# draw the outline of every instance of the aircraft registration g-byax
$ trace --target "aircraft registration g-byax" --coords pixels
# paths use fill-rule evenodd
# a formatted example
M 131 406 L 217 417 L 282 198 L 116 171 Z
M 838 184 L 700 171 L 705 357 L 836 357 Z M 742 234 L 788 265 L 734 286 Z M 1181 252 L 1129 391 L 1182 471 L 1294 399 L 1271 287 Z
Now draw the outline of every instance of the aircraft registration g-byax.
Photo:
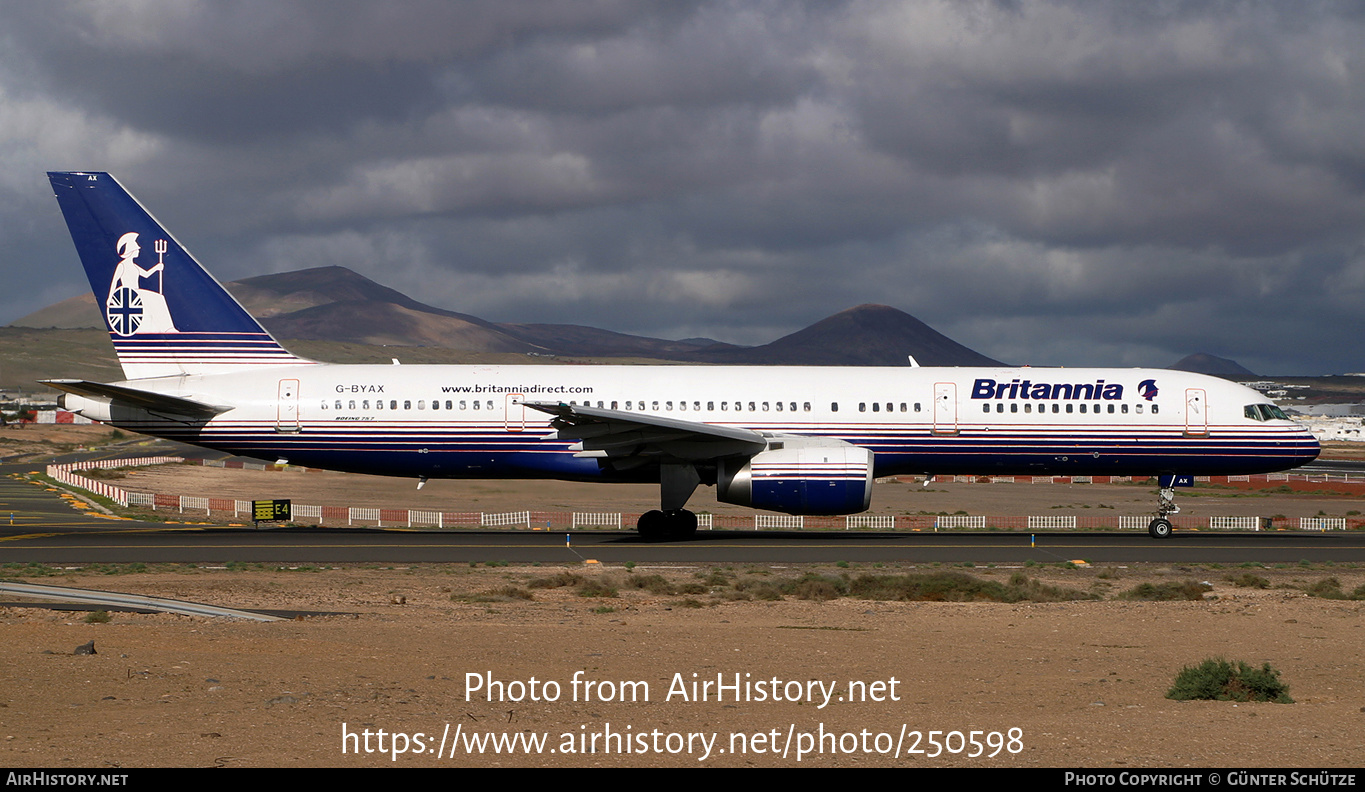
M 1168 536 L 1175 486 L 1191 483 L 1194 475 L 1274 472 L 1307 463 L 1318 456 L 1318 442 L 1257 391 L 1224 380 L 1178 371 L 1127 369 L 852 367 L 331 365 L 298 358 L 286 350 L 108 173 L 63 171 L 48 175 L 104 317 L 126 379 L 113 383 L 50 379 L 69 411 L 134 431 L 253 457 L 343 471 L 427 478 L 524 478 L 661 483 L 661 508 L 641 516 L 637 530 L 646 539 L 685 537 L 696 531 L 697 516 L 683 508 L 699 484 L 714 485 L 722 502 L 793 514 L 849 515 L 868 509 L 874 476 L 923 474 L 1160 475 L 1161 491 L 1150 534 Z

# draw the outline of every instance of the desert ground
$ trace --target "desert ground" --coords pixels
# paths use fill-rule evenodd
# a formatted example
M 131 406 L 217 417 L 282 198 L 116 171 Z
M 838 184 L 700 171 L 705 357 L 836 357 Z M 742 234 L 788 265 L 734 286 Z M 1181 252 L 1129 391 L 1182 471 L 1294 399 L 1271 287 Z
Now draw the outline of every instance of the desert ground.
M 0 762 L 9 767 L 644 766 L 1321 767 L 1359 767 L 1365 754 L 1365 678 L 1361 673 L 1365 602 L 1309 597 L 1304 589 L 1331 575 L 1348 592 L 1365 582 L 1359 569 L 1059 568 L 953 570 L 1000 583 L 1014 575 L 1103 596 L 1099 601 L 1021 603 L 774 599 L 742 597 L 807 572 L 830 576 L 926 572 L 925 569 L 822 568 L 587 568 L 507 567 L 165 569 L 114 575 L 111 569 L 70 570 L 31 581 L 169 597 L 248 609 L 302 609 L 313 613 L 272 623 L 119 612 L 96 624 L 87 613 L 0 607 Z M 1215 656 L 1273 666 L 1295 703 L 1176 702 L 1164 697 L 1181 668 Z M 1200 601 L 1152 602 L 1117 598 L 1139 582 L 1208 581 L 1214 588 Z M 736 674 L 797 700 L 736 700 L 732 691 L 692 701 L 692 680 L 734 683 Z M 487 735 L 544 737 L 543 747 L 497 751 L 467 742 Z M 535 587 L 565 572 L 600 586 Z M 1266 588 L 1239 587 L 1232 581 L 1248 573 L 1263 578 Z M 583 734 L 618 735 L 584 753 Z M 846 701 L 853 682 L 868 700 Z M 96 655 L 72 654 L 92 640 Z M 560 686 L 551 702 L 546 682 Z

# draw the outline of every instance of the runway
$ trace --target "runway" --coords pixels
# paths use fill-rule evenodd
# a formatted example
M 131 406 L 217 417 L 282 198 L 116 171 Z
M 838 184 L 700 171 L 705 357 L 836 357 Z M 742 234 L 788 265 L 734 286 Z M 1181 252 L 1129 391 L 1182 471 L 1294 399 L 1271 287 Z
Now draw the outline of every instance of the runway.
M 264 530 L 152 526 L 94 529 L 86 524 L 70 531 L 51 526 L 42 531 L 0 532 L 0 563 L 90 564 L 95 563 L 205 563 L 358 564 L 486 563 L 493 562 L 559 564 L 593 560 L 606 564 L 832 563 L 838 561 L 897 564 L 946 563 L 1000 564 L 1047 563 L 1082 560 L 1092 563 L 1258 563 L 1269 564 L 1365 562 L 1365 537 L 1359 534 L 1241 533 L 1180 533 L 1162 542 L 1141 534 L 1093 533 L 886 533 L 708 532 L 689 542 L 645 543 L 629 532 L 582 532 L 573 534 L 538 532 L 423 532 L 365 529 L 276 529 Z
M 0 564 L 190 563 L 369 564 L 478 563 L 494 562 L 560 564 L 593 560 L 606 564 L 780 564 L 848 562 L 870 564 L 1023 564 L 1083 560 L 1093 563 L 1234 564 L 1365 563 L 1365 533 L 1281 533 L 1179 532 L 1167 540 L 1153 540 L 1143 532 L 1044 533 L 970 532 L 918 533 L 811 531 L 704 531 L 688 542 L 644 543 L 631 531 L 557 532 L 535 531 L 447 531 L 341 528 L 232 528 L 106 519 L 79 513 L 53 493 L 7 477 L 0 477 Z

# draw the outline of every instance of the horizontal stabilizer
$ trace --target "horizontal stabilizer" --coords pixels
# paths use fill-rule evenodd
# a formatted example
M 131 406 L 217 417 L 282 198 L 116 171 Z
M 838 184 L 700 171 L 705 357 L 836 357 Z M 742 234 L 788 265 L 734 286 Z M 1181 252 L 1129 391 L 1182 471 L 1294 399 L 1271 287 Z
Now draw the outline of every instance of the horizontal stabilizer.
M 53 388 L 84 397 L 105 398 L 127 405 L 153 411 L 173 413 L 181 415 L 210 417 L 232 410 L 232 406 L 213 405 L 188 399 L 116 385 L 77 380 L 54 379 L 39 381 Z

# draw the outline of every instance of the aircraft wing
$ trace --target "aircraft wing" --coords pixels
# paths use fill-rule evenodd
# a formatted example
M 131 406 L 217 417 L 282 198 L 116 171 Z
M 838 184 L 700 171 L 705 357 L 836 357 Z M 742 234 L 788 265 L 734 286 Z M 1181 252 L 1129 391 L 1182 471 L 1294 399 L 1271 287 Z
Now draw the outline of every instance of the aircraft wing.
M 548 439 L 577 440 L 573 448 L 578 457 L 605 458 L 653 457 L 682 461 L 702 461 L 728 456 L 757 454 L 767 448 L 765 437 L 751 430 L 677 419 L 654 415 L 556 403 L 526 402 L 525 406 L 554 416 L 551 423 L 557 432 Z
M 171 413 L 181 415 L 211 417 L 231 410 L 231 406 L 213 405 L 188 399 L 116 385 L 69 379 L 39 380 L 53 388 L 83 397 L 106 398 L 126 405 L 153 411 Z

